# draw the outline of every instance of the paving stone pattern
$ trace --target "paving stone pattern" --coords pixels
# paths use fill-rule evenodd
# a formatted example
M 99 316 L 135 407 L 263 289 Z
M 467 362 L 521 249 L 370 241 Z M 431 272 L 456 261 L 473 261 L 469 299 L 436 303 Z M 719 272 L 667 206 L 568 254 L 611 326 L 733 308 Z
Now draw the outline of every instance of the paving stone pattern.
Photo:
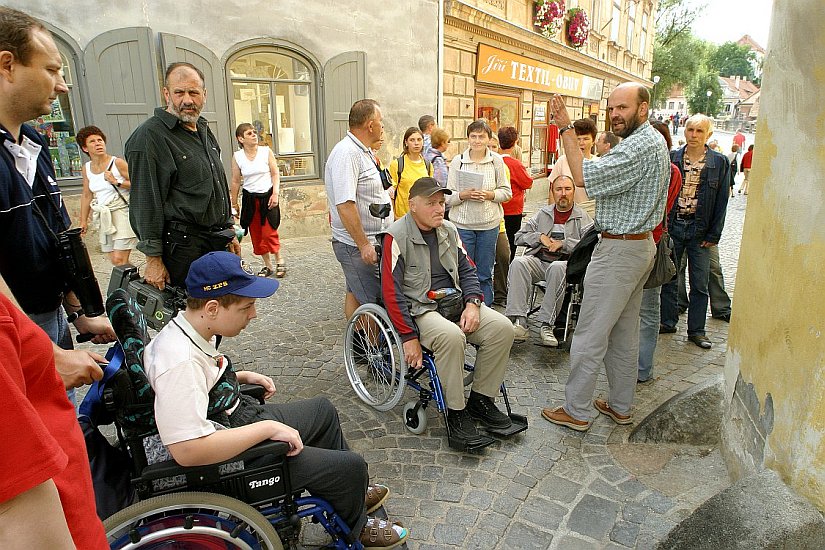
M 408 434 L 402 423 L 401 404 L 389 412 L 377 412 L 360 401 L 348 383 L 343 362 L 343 278 L 327 237 L 301 238 L 285 234 L 283 243 L 288 272 L 274 298 L 257 302 L 258 317 L 241 336 L 225 340 L 221 349 L 232 357 L 236 368 L 256 370 L 274 377 L 279 392 L 274 399 L 286 401 L 324 394 L 337 406 L 349 444 L 369 462 L 371 479 L 389 484 L 393 492 L 385 507 L 388 514 L 411 528 L 409 547 L 422 550 L 458 548 L 499 549 L 544 549 L 653 548 L 674 525 L 709 497 L 730 484 L 717 452 L 709 450 L 698 459 L 703 466 L 691 472 L 689 459 L 679 471 L 680 451 L 652 449 L 653 459 L 617 460 L 619 449 L 632 454 L 625 443 L 631 427 L 620 427 L 600 414 L 589 432 L 583 434 L 550 424 L 540 417 L 541 407 L 562 404 L 569 367 L 568 353 L 535 345 L 538 326 L 532 326 L 531 340 L 513 347 L 506 381 L 515 411 L 528 415 L 530 428 L 524 433 L 492 446 L 478 454 L 464 454 L 448 449 L 443 421 L 430 407 L 428 431 L 421 435 Z M 672 396 L 723 370 L 728 324 L 709 318 L 707 328 L 714 349 L 705 352 L 687 341 L 683 317 L 676 334 L 660 336 L 655 368 L 656 383 L 638 388 L 635 415 L 644 415 Z M 730 203 L 720 254 L 730 290 L 733 286 L 746 201 L 741 195 Z M 101 255 L 95 253 L 95 264 L 104 289 L 109 268 Z M 244 257 L 258 266 L 249 243 L 244 242 Z M 596 395 L 606 395 L 606 377 L 600 375 Z M 531 197 L 530 210 L 540 207 L 542 197 Z M 416 397 L 409 389 L 401 403 Z

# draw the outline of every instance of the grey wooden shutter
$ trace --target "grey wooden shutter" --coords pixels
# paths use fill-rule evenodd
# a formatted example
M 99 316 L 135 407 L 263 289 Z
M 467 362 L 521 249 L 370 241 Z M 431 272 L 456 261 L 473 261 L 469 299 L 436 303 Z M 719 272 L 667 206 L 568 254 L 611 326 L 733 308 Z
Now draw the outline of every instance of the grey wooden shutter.
M 327 157 L 335 144 L 345 136 L 348 129 L 348 117 L 350 109 L 354 102 L 366 97 L 366 52 L 354 51 L 340 54 L 329 60 L 324 67 L 325 142 L 325 150 Z
M 229 126 L 226 86 L 223 69 L 217 56 L 203 44 L 188 38 L 168 33 L 160 33 L 162 58 L 164 71 L 169 64 L 176 62 L 187 62 L 199 68 L 204 74 L 207 93 L 207 101 L 201 115 L 208 120 L 210 128 L 216 137 L 221 148 L 223 164 L 228 174 L 231 167 L 231 157 L 233 150 L 233 133 Z
M 107 147 L 108 152 L 122 157 L 124 144 L 134 129 L 152 115 L 154 108 L 161 105 L 160 87 L 158 81 L 155 52 L 152 30 L 147 27 L 132 27 L 112 30 L 98 35 L 86 47 L 83 55 L 91 109 L 91 120 L 105 132 L 108 140 Z

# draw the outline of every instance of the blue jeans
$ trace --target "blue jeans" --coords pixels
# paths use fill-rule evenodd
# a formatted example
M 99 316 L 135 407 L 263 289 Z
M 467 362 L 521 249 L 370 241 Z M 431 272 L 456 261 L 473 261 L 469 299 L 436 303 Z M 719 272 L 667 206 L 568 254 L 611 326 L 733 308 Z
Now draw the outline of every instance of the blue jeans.
M 681 220 L 677 218 L 673 223 L 670 233 L 674 243 L 674 250 L 676 265 L 680 265 L 683 255 L 687 254 L 690 289 L 689 297 L 687 335 L 704 335 L 706 318 L 709 299 L 708 285 L 710 258 L 710 249 L 700 247 L 701 240 L 695 237 L 695 225 L 694 220 Z M 678 281 L 673 281 L 663 286 L 661 297 L 661 323 L 668 328 L 674 328 L 678 321 Z
M 709 248 L 710 261 L 708 287 L 711 313 L 713 317 L 720 317 L 731 314 L 731 300 L 725 289 L 724 277 L 720 265 L 718 245 Z M 678 274 L 679 280 L 679 286 L 678 303 L 680 308 L 688 309 L 688 298 L 685 283 L 685 276 L 686 258 L 683 258 Z
M 638 380 L 645 381 L 651 378 L 652 374 L 654 356 L 659 332 L 660 304 L 661 287 L 643 289 L 640 316 L 639 350 L 638 367 Z
M 56 310 L 44 313 L 28 315 L 31 320 L 47 333 L 49 339 L 63 349 L 69 350 L 73 349 L 73 345 L 65 311 L 61 305 Z M 71 403 L 76 406 L 75 389 L 67 390 L 67 395 Z
M 458 229 L 459 236 L 468 255 L 475 264 L 479 281 L 484 297 L 484 302 L 488 307 L 492 304 L 494 296 L 493 285 L 493 271 L 495 259 L 496 242 L 498 238 L 499 226 L 488 230 L 474 230 Z

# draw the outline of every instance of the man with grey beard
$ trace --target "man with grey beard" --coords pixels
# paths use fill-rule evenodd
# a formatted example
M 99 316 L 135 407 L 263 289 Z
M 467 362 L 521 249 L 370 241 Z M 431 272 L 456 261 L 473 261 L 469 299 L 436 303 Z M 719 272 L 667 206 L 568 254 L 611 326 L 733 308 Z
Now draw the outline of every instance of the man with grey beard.
M 227 181 L 221 162 L 219 144 L 201 114 L 207 99 L 203 72 L 190 63 L 179 62 L 169 65 L 166 71 L 163 92 L 167 108 L 156 108 L 153 116 L 136 129 L 126 142 L 125 153 L 132 178 L 130 220 L 139 240 L 137 248 L 147 256 L 146 281 L 162 290 L 167 282 L 182 288 L 191 262 L 210 251 L 227 250 L 239 254 L 240 246 L 234 233 Z

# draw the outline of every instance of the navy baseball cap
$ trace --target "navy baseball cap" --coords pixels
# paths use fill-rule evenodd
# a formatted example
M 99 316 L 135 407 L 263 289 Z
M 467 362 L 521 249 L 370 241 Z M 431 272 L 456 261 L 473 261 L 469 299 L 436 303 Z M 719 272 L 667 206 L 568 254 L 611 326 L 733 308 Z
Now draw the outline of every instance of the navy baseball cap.
M 240 257 L 232 253 L 223 251 L 209 253 L 194 261 L 191 265 L 185 283 L 190 297 L 204 299 L 212 299 L 231 294 L 252 298 L 265 298 L 271 296 L 279 287 L 278 281 L 263 277 L 256 276 L 244 270 L 242 266 Z

